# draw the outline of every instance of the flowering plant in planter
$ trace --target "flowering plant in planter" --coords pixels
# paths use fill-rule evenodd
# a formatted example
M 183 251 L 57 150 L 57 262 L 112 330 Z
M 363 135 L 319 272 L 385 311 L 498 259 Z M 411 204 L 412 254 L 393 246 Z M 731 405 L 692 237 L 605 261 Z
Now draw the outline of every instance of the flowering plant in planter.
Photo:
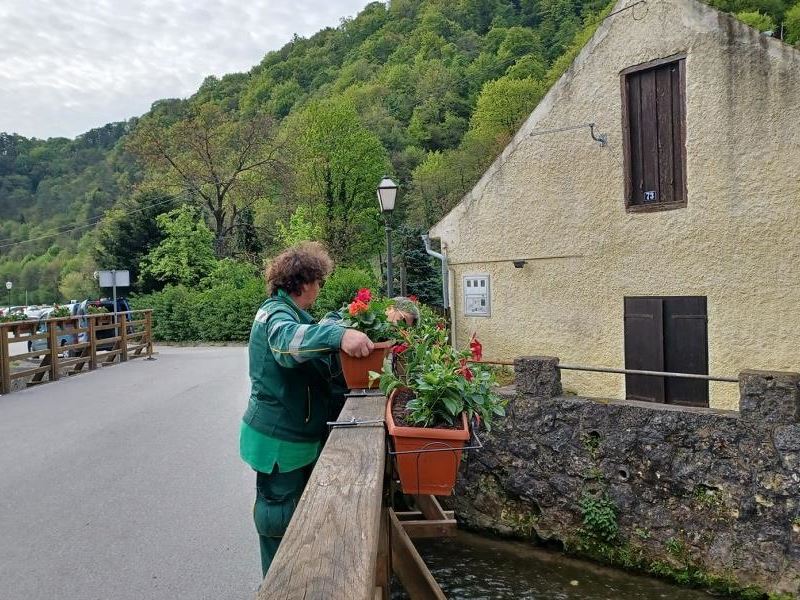
M 69 308 L 65 306 L 60 306 L 54 303 L 53 308 L 49 315 L 49 318 L 62 318 L 70 316 L 70 312 Z
M 401 331 L 403 342 L 393 348 L 393 365 L 385 364 L 381 373 L 371 373 L 371 378 L 380 380 L 380 389 L 389 396 L 386 412 L 386 423 L 397 453 L 395 458 L 403 490 L 406 494 L 426 494 L 449 495 L 454 485 L 464 443 L 470 438 L 468 422 L 481 423 L 489 430 L 494 417 L 505 415 L 505 402 L 495 392 L 496 382 L 492 373 L 473 361 L 479 359 L 482 349 L 474 335 L 469 350 L 458 351 L 449 344 L 444 326 L 427 317 L 417 328 Z
M 88 305 L 86 310 L 87 314 L 93 315 L 94 314 L 107 314 L 109 311 L 105 307 L 92 305 Z
M 380 369 L 386 355 L 393 344 L 397 329 L 387 316 L 387 310 L 392 304 L 392 300 L 380 299 L 374 299 L 370 290 L 366 288 L 361 288 L 349 304 L 345 304 L 339 312 L 342 325 L 365 333 L 375 344 L 374 350 L 369 356 L 361 358 L 352 357 L 341 351 L 340 356 L 344 378 L 349 388 L 353 389 L 373 387 L 374 382 L 369 379 L 369 372 Z
M 355 329 L 364 333 L 374 342 L 383 342 L 393 339 L 396 335 L 396 327 L 387 319 L 386 310 L 392 304 L 391 300 L 373 298 L 370 290 L 366 288 L 361 288 L 351 302 L 343 306 L 339 311 L 342 318 L 342 326 Z

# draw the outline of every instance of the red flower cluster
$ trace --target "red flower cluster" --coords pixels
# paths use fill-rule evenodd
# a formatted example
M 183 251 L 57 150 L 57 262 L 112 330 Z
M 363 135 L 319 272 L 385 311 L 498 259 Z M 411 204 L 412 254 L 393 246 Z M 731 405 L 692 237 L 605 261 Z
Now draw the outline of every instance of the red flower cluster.
M 408 350 L 409 346 L 408 342 L 404 342 L 393 346 L 392 351 L 395 355 L 399 355 L 403 353 Z
M 349 303 L 348 310 L 350 315 L 355 316 L 359 314 L 368 310 L 368 305 L 363 301 L 357 299 L 350 304 Z
M 413 295 L 409 295 L 407 296 L 408 300 L 409 300 L 414 303 L 418 303 L 418 299 L 417 296 Z
M 459 360 L 460 367 L 455 372 L 460 375 L 468 381 L 472 381 L 474 375 L 470 368 L 467 365 L 467 359 L 463 358 Z
M 358 290 L 358 291 L 354 299 L 355 301 L 359 301 L 364 303 L 368 303 L 372 300 L 371 291 L 367 288 L 362 288 Z
M 445 329 L 445 325 L 443 323 L 439 322 L 436 325 L 436 329 L 440 331 Z
M 478 340 L 475 333 L 473 333 L 470 340 L 469 344 L 471 353 L 473 361 L 482 361 L 482 344 Z

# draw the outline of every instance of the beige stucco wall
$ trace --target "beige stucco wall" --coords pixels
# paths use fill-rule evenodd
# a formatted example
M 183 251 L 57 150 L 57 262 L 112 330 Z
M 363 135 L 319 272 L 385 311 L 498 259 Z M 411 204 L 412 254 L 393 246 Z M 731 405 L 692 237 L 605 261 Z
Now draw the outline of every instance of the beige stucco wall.
M 450 262 L 457 340 L 464 345 L 470 332 L 477 331 L 488 358 L 505 359 L 525 354 L 555 355 L 564 362 L 624 367 L 623 297 L 639 295 L 695 295 L 708 297 L 709 373 L 733 377 L 745 368 L 800 371 L 800 53 L 694 0 L 667 0 L 638 6 L 606 20 L 567 73 L 546 96 L 511 143 L 466 198 L 431 231 L 431 237 L 441 239 Z M 630 66 L 680 53 L 686 53 L 687 208 L 646 214 L 628 214 L 624 209 L 620 71 Z M 462 276 L 467 273 L 490 273 L 492 314 L 488 319 L 464 317 Z M 624 398 L 624 376 L 563 371 L 564 387 L 585 394 Z M 711 383 L 711 407 L 737 409 L 739 391 L 734 383 Z M 530 137 L 531 131 L 568 126 L 595 121 L 598 131 L 609 134 L 605 149 L 592 141 L 587 129 Z M 533 257 L 522 270 L 509 263 L 486 261 Z M 575 258 L 544 258 L 575 254 Z

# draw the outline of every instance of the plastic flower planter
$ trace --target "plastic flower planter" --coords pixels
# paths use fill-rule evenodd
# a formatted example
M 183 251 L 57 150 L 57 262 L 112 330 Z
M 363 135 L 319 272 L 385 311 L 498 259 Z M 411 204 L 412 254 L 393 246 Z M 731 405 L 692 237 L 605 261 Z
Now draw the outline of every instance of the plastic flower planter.
M 349 389 L 367 389 L 371 387 L 377 387 L 379 381 L 369 382 L 369 371 L 381 372 L 384 360 L 394 344 L 392 341 L 374 343 L 374 349 L 371 354 L 366 357 L 360 358 L 353 357 L 348 355 L 344 352 L 340 350 L 341 363 L 344 377 Z
M 385 416 L 388 432 L 394 443 L 395 461 L 403 493 L 413 495 L 431 495 L 448 496 L 452 494 L 461 460 L 462 449 L 470 437 L 466 413 L 461 414 L 462 427 L 458 429 L 407 427 L 396 425 L 392 413 L 392 407 L 397 390 L 391 394 L 387 403 Z

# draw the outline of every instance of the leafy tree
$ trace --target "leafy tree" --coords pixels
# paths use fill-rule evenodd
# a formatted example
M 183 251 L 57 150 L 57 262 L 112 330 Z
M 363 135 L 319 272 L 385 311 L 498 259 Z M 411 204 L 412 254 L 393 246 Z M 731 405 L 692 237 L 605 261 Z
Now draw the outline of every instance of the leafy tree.
M 82 272 L 73 271 L 67 273 L 62 277 L 58 287 L 61 297 L 67 300 L 73 299 L 82 300 L 95 297 L 99 294 L 99 289 L 96 282 L 91 274 Z
M 153 117 L 143 119 L 126 145 L 152 172 L 151 177 L 157 185 L 183 192 L 207 212 L 213 228 L 216 254 L 221 257 L 225 252 L 227 239 L 237 226 L 237 216 L 242 209 L 250 206 L 265 193 L 282 171 L 271 118 L 257 115 L 247 119 L 238 119 L 235 113 L 223 111 L 218 105 L 210 102 L 194 108 L 189 118 L 168 126 Z
M 141 278 L 146 281 L 150 279 L 161 284 L 196 286 L 216 265 L 213 248 L 214 236 L 194 207 L 185 205 L 155 218 L 164 235 L 164 239 L 144 257 L 140 266 Z
M 288 226 L 282 222 L 278 222 L 278 232 L 277 237 L 282 248 L 293 246 L 301 242 L 306 241 L 319 240 L 322 236 L 322 226 L 313 223 L 310 211 L 307 206 L 300 205 L 292 214 L 289 220 Z
M 380 238 L 377 220 L 376 187 L 381 178 L 389 169 L 387 153 L 376 136 L 363 126 L 353 106 L 345 101 L 332 101 L 325 103 L 314 102 L 295 117 L 287 128 L 288 143 L 293 151 L 293 163 L 297 173 L 298 192 L 312 203 L 316 223 L 322 226 L 324 240 L 336 258 L 344 260 L 362 260 L 372 255 Z
M 541 82 L 529 78 L 516 80 L 504 77 L 497 80 L 489 82 L 484 86 L 478 99 L 476 108 L 471 120 L 471 128 L 481 134 L 489 136 L 501 136 L 508 140 L 516 131 L 522 122 L 532 111 L 547 91 Z
M 92 254 L 97 264 L 104 269 L 130 269 L 132 282 L 139 281 L 139 264 L 148 253 L 164 239 L 164 231 L 158 226 L 157 217 L 175 208 L 175 200 L 170 196 L 156 190 L 136 192 L 131 196 L 123 199 L 116 207 L 108 211 L 95 232 L 95 243 L 92 249 Z

